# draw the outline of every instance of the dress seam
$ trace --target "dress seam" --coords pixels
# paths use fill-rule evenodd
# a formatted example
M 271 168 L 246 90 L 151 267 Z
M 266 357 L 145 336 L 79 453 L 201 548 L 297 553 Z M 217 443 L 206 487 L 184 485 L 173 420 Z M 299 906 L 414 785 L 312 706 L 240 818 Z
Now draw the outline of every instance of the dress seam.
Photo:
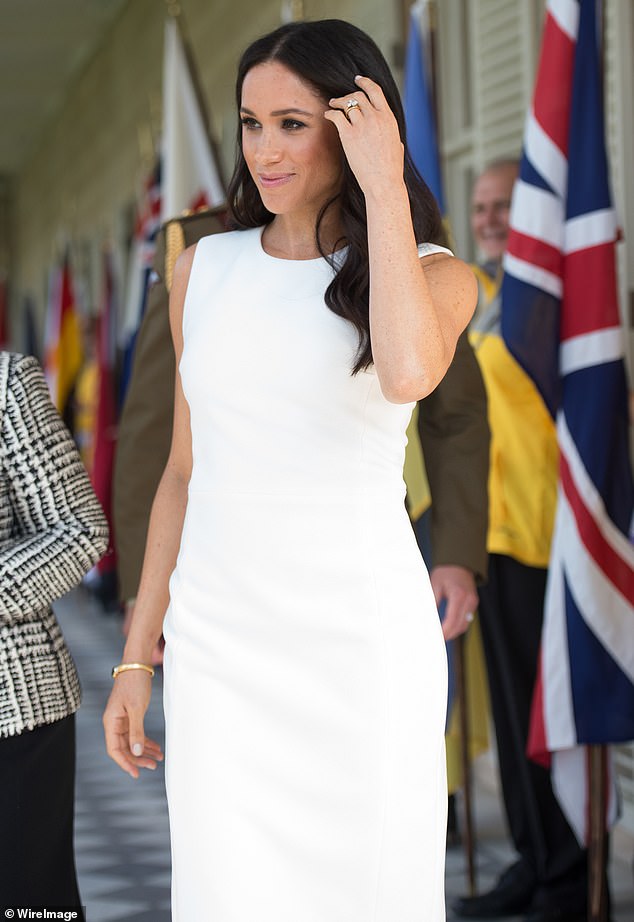
M 436 890 L 434 912 L 433 918 L 446 918 L 446 903 L 444 889 L 445 856 L 445 851 L 442 847 L 437 849 L 434 859 L 434 866 L 435 870 L 434 879 L 440 877 L 443 882 L 442 891 Z M 439 771 L 443 769 L 443 761 L 446 766 L 446 753 L 444 745 L 441 745 L 436 764 L 435 778 L 437 779 Z M 436 809 L 436 825 L 446 830 L 446 812 L 444 816 L 444 823 L 440 822 L 444 808 L 438 803 Z M 442 868 L 439 866 L 442 861 Z
M 376 868 L 376 879 L 372 917 L 372 922 L 377 922 L 377 917 L 381 888 L 383 859 L 387 818 L 387 806 L 389 798 L 389 780 L 386 767 L 385 747 L 388 739 L 388 722 L 390 693 L 386 660 L 385 625 L 380 603 L 374 565 L 369 552 L 368 523 L 366 514 L 363 530 L 363 538 L 366 550 L 365 556 L 368 563 L 369 576 L 374 590 L 375 611 L 380 637 L 380 666 L 384 693 L 382 697 L 381 712 L 382 741 L 381 760 L 382 796 L 379 837 Z M 368 383 L 368 388 L 363 408 L 363 424 L 360 436 L 362 469 L 366 471 L 366 449 L 367 409 L 371 392 L 376 380 L 374 375 Z M 367 512 L 369 508 L 368 500 L 372 493 L 364 482 L 362 493 L 365 500 L 362 508 Z
M 381 645 L 381 670 L 385 692 L 383 697 L 382 712 L 382 722 L 384 746 L 387 745 L 390 705 L 390 691 L 385 659 L 385 628 L 384 619 L 378 597 L 378 589 L 374 572 L 374 568 L 371 569 L 371 577 L 375 592 L 377 621 L 379 625 Z M 387 821 L 387 807 L 389 799 L 389 789 L 390 785 L 385 766 L 386 760 L 384 748 L 380 758 L 383 764 L 383 792 L 381 814 L 381 823 L 379 839 L 376 886 L 372 918 L 373 922 L 377 922 L 377 917 L 382 881 L 382 873 L 385 839 L 385 833 Z

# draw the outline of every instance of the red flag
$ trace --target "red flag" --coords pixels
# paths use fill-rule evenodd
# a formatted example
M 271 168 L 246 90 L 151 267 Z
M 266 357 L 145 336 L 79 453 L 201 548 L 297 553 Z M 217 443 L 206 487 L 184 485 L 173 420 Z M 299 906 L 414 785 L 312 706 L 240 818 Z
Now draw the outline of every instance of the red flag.
M 64 258 L 60 276 L 55 274 L 51 287 L 48 309 L 44 367 L 52 399 L 59 412 L 64 415 L 65 411 L 83 361 L 83 353 L 80 328 L 68 254 Z

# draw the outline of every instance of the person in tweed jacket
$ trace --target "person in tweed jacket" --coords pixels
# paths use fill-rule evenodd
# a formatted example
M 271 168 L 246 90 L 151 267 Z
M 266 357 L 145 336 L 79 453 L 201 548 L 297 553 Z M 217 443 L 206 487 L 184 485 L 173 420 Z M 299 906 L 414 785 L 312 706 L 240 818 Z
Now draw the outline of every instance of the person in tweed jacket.
M 73 855 L 73 822 L 75 742 L 74 713 L 80 704 L 80 684 L 75 667 L 50 604 L 75 586 L 108 548 L 107 523 L 70 435 L 51 402 L 43 373 L 36 359 L 0 351 L 0 829 L 0 905 L 9 906 L 77 907 L 82 919 Z

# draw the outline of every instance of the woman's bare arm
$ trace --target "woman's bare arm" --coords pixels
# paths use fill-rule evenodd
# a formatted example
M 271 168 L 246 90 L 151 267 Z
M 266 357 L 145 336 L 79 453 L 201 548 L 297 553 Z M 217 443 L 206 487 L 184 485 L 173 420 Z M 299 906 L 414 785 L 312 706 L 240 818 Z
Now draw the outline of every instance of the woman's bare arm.
M 192 454 L 189 409 L 183 393 L 178 366 L 183 350 L 182 320 L 185 296 L 195 250 L 195 245 L 185 250 L 176 263 L 170 298 L 170 321 L 176 357 L 174 420 L 170 454 L 153 503 L 140 585 L 128 636 L 121 662 L 149 663 L 152 651 L 161 633 L 164 616 L 169 603 L 169 579 L 176 563 L 187 501 L 187 492 L 192 466 Z M 145 737 L 143 726 L 144 715 L 150 700 L 151 676 L 145 671 L 135 670 L 120 674 L 115 681 L 103 719 L 108 753 L 131 777 L 138 778 L 138 767 L 155 768 L 157 759 L 162 758 L 158 745 Z
M 457 340 L 473 313 L 477 298 L 477 284 L 469 267 L 458 259 L 437 253 L 420 260 L 414 235 L 407 191 L 403 177 L 403 148 L 396 121 L 378 84 L 365 77 L 357 77 L 359 91 L 350 95 L 360 104 L 349 112 L 349 121 L 344 113 L 349 96 L 331 100 L 325 116 L 336 125 L 345 154 L 365 196 L 370 270 L 370 331 L 374 365 L 384 396 L 392 402 L 403 403 L 418 400 L 430 393 L 443 377 L 453 357 Z

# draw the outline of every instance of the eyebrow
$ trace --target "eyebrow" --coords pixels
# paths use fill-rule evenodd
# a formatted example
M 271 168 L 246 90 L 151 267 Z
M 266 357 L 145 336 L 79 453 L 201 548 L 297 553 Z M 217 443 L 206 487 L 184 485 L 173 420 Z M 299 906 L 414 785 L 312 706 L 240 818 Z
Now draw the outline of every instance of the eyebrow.
M 288 109 L 276 110 L 270 113 L 273 117 L 287 116 L 293 114 L 299 114 L 310 118 L 314 117 L 314 114 L 297 108 L 290 108 Z M 248 109 L 247 107 L 241 106 L 240 111 L 255 117 L 255 113 Z

